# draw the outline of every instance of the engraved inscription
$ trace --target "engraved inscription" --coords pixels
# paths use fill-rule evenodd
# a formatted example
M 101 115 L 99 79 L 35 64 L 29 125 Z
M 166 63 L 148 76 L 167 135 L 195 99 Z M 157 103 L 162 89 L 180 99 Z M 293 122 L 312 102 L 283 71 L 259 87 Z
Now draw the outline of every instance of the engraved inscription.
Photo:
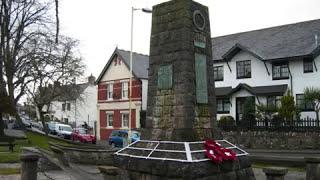
M 196 53 L 195 56 L 195 63 L 196 81 L 196 95 L 197 103 L 204 104 L 208 103 L 208 99 L 207 80 L 207 72 L 206 57 L 205 55 Z
M 158 74 L 158 85 L 157 83 L 158 89 L 168 89 L 172 88 L 172 65 L 163 65 L 159 67 Z

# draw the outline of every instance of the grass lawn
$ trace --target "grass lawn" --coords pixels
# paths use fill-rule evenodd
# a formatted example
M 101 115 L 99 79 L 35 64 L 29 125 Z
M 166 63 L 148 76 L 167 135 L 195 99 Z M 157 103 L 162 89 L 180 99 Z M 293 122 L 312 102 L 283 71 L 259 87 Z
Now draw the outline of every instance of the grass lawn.
M 4 169 L 0 169 L 0 175 L 7 175 L 16 174 L 20 174 L 20 169 L 18 168 L 2 168 Z
M 17 140 L 15 141 L 16 145 L 14 148 L 14 152 L 12 152 L 8 151 L 8 147 L 0 147 L 0 163 L 11 163 L 20 162 L 19 158 L 20 156 L 22 146 L 23 147 L 36 147 L 48 150 L 50 150 L 49 147 L 49 141 L 61 144 L 68 145 L 68 143 L 51 138 L 46 136 L 31 132 L 27 131 L 26 134 L 28 141 L 26 140 Z

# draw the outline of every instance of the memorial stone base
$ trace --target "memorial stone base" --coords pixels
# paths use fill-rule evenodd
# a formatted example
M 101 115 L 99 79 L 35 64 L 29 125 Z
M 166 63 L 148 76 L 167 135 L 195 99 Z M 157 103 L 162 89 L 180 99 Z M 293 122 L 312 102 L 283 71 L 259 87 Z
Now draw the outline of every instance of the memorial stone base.
M 243 156 L 239 157 L 236 161 L 232 162 L 225 162 L 219 165 L 211 161 L 187 163 L 161 160 L 149 160 L 138 158 L 127 157 L 119 156 L 114 156 L 115 167 L 116 166 L 121 169 L 120 179 L 127 180 L 146 180 L 175 179 L 180 179 L 219 180 L 253 180 L 255 179 L 251 164 L 247 156 Z

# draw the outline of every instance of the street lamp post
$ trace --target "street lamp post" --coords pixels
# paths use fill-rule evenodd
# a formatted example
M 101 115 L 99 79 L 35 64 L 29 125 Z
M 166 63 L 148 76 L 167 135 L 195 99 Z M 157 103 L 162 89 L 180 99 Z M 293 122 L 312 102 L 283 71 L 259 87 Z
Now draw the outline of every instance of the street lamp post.
M 128 144 L 132 143 L 131 142 L 131 129 L 132 127 L 131 122 L 132 118 L 131 117 L 132 113 L 131 111 L 132 107 L 131 102 L 132 104 L 132 61 L 133 51 L 132 53 L 133 47 L 133 29 L 134 15 L 134 11 L 139 10 L 140 10 L 145 13 L 152 13 L 152 10 L 151 10 L 147 8 L 136 8 L 132 7 L 131 18 L 131 27 L 130 50 L 130 71 L 129 88 L 129 120 L 128 129 L 129 127 L 128 134 Z

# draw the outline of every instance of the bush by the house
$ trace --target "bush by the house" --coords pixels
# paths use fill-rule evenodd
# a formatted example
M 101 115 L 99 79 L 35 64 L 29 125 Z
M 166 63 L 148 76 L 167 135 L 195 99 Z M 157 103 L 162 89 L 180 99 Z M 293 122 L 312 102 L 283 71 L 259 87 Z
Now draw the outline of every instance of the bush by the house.
M 233 117 L 231 116 L 221 116 L 221 117 L 218 122 L 218 126 L 235 126 L 235 121 Z

